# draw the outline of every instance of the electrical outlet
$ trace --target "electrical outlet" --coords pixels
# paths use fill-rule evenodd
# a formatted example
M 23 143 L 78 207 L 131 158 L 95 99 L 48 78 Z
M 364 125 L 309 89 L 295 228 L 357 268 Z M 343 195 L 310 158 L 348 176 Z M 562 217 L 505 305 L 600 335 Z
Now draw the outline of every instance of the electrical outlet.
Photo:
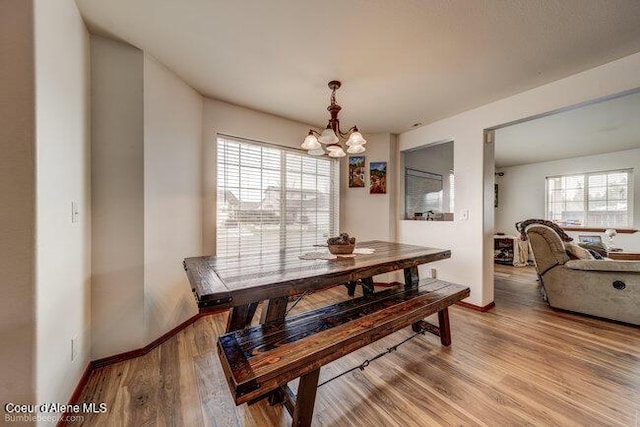
M 78 205 L 77 202 L 73 201 L 71 203 L 71 221 L 72 223 L 76 223 L 79 222 L 79 217 L 80 213 L 78 209 Z
M 74 361 L 78 355 L 79 345 L 77 336 L 76 336 L 71 339 L 71 361 Z
M 431 268 L 430 271 L 430 277 L 434 279 L 438 278 L 437 277 L 437 269 L 435 268 Z

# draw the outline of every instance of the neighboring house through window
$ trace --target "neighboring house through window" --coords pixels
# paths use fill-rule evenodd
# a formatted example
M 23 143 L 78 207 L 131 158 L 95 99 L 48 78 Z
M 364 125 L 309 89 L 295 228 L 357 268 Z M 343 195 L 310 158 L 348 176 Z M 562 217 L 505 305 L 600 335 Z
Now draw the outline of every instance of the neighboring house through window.
M 565 175 L 546 178 L 546 211 L 547 219 L 554 221 L 563 226 L 612 227 L 632 227 L 632 216 L 633 196 L 632 179 L 633 173 L 631 169 L 621 170 Z
M 250 254 L 265 253 L 286 248 L 300 248 L 326 243 L 327 237 L 338 235 L 338 222 L 339 186 L 338 161 L 325 157 L 312 157 L 301 151 L 227 136 L 219 135 L 217 139 L 217 189 L 216 256 L 236 256 L 240 254 Z

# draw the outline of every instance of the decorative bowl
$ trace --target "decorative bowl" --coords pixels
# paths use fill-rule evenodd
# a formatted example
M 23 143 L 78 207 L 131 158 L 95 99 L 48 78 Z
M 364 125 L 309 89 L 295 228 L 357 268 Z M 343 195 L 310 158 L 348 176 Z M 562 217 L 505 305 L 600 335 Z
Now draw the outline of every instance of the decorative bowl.
M 331 254 L 336 255 L 344 255 L 351 254 L 353 253 L 355 246 L 355 242 L 354 244 L 342 245 L 328 245 L 328 249 Z

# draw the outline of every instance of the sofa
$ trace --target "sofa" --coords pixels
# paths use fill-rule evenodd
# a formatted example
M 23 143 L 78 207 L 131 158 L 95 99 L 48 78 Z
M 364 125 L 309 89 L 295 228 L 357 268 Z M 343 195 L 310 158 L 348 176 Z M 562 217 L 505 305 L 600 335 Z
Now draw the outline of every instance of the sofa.
M 563 240 L 553 227 L 547 225 L 532 223 L 521 229 L 529 242 L 542 288 L 550 306 L 556 308 L 636 325 L 640 325 L 640 261 L 622 261 L 587 259 L 571 259 L 567 251 L 568 242 Z

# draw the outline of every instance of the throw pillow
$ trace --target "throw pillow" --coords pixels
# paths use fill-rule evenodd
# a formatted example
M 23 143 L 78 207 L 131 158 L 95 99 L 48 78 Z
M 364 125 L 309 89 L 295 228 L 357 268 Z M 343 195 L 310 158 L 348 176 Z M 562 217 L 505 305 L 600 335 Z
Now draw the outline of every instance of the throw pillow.
M 597 252 L 604 257 L 608 256 L 607 255 L 607 250 L 603 243 L 579 243 L 578 245 L 583 248 L 596 251 Z
M 594 258 L 588 250 L 577 245 L 572 243 L 565 243 L 565 249 L 570 256 L 573 256 L 578 259 L 587 259 L 592 260 Z
M 597 260 L 602 260 L 606 258 L 601 255 L 601 254 L 596 251 L 592 249 L 587 249 L 593 257 L 593 258 Z

